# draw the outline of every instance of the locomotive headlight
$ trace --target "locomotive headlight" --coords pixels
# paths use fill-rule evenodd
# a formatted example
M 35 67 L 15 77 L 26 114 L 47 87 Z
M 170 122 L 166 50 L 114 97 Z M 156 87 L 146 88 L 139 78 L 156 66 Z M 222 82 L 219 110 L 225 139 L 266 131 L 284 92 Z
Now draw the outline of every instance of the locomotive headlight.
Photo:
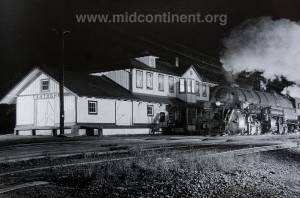
M 215 104 L 217 105 L 215 106 L 221 106 L 221 102 L 219 101 L 218 100 Z

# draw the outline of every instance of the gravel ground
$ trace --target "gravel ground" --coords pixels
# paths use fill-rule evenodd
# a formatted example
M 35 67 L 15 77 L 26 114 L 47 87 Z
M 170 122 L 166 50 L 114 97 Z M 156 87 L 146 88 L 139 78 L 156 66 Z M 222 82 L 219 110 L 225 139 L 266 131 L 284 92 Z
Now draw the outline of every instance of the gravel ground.
M 67 170 L 61 172 L 49 173 L 39 173 L 38 179 L 51 182 L 43 186 L 30 187 L 9 192 L 10 193 L 0 194 L 0 198 L 19 197 L 74 197 L 196 197 L 277 197 L 300 197 L 300 149 L 291 149 L 292 150 L 266 152 L 261 154 L 253 154 L 233 159 L 223 159 L 222 163 L 214 163 L 214 161 L 203 161 L 206 168 L 201 168 L 199 162 L 187 164 L 186 161 L 176 168 L 172 168 L 174 164 L 172 158 L 163 158 L 161 162 L 151 165 L 147 164 L 147 161 L 142 161 L 126 164 L 111 164 L 111 168 L 103 165 L 96 167 L 98 175 L 94 176 L 95 167 L 89 170 L 90 174 L 81 174 L 77 171 Z M 25 181 L 31 181 L 29 174 Z M 111 169 L 108 171 L 103 169 Z

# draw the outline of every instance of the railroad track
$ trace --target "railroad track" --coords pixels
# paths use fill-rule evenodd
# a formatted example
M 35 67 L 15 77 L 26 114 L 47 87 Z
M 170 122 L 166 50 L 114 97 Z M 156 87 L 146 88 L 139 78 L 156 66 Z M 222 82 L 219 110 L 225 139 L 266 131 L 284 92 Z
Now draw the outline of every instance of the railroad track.
M 194 151 L 204 151 L 213 149 L 221 152 L 219 152 L 201 155 L 200 157 L 216 157 L 230 155 L 240 156 L 254 153 L 265 152 L 275 150 L 287 149 L 297 147 L 297 143 L 288 143 L 284 144 L 271 145 L 263 146 L 259 145 L 252 148 L 244 148 L 252 145 L 240 145 L 234 144 L 228 145 L 222 144 L 224 145 L 210 145 L 206 147 L 201 146 L 197 145 L 185 146 L 170 147 L 156 148 L 147 148 L 141 152 L 159 151 L 168 150 L 168 151 L 182 153 Z M 14 177 L 19 176 L 21 177 L 23 172 L 24 173 L 42 171 L 59 168 L 66 168 L 74 166 L 79 166 L 92 165 L 110 162 L 129 160 L 137 158 L 137 156 L 133 156 L 127 155 L 129 156 L 120 157 L 109 159 L 101 159 L 82 162 L 78 162 L 67 164 L 59 164 L 55 165 L 38 167 L 20 170 L 5 172 L 0 174 L 0 180 L 5 181 L 5 178 L 12 176 Z M 14 190 L 31 186 L 40 185 L 45 185 L 49 183 L 42 181 L 31 181 L 33 182 L 19 184 L 15 183 L 4 183 L 0 184 L 0 194 L 2 194 Z M 122 152 L 119 151 L 114 153 L 122 154 Z
M 206 156 L 215 157 L 222 155 L 228 155 L 232 154 L 238 156 L 267 151 L 287 149 L 290 148 L 297 147 L 297 143 L 286 143 L 288 144 L 283 144 L 263 146 L 258 145 L 251 148 L 244 148 L 254 145 L 241 145 L 235 144 L 225 145 L 227 144 L 221 145 L 210 145 L 206 147 L 201 146 L 197 145 L 185 146 L 167 147 L 169 146 L 157 148 L 148 148 L 141 151 L 141 152 L 146 153 L 152 151 L 166 151 L 166 150 L 174 152 L 175 151 L 179 153 L 195 151 L 204 151 L 212 149 L 217 150 L 227 150 L 223 152 L 219 152 L 203 155 L 201 157 L 208 157 Z M 54 168 L 62 168 L 74 166 L 80 166 L 92 164 L 96 164 L 114 161 L 119 161 L 132 159 L 137 157 L 135 156 L 130 156 L 130 155 L 130 151 L 115 151 L 110 153 L 108 152 L 98 154 L 114 156 L 112 154 L 120 154 L 129 155 L 129 156 L 121 157 L 117 158 L 107 159 L 93 160 L 85 162 L 78 162 L 67 164 L 59 164 L 39 167 L 19 170 L 0 173 L 0 177 L 8 175 L 13 175 L 25 172 L 44 170 Z

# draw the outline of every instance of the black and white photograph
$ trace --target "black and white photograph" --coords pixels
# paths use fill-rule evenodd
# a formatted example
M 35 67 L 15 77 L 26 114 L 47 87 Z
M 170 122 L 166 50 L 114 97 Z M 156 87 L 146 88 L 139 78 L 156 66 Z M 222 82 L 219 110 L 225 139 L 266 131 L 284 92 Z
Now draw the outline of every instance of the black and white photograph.
M 300 1 L 294 0 L 94 0 L 0 0 L 0 198 L 188 198 L 300 198 Z

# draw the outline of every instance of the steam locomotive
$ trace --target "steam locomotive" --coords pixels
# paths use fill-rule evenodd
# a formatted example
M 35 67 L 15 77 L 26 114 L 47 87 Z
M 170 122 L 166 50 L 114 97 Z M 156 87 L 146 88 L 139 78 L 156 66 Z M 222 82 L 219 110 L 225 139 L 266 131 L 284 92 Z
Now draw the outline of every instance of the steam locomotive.
M 281 134 L 292 132 L 299 129 L 300 113 L 300 99 L 282 95 L 275 93 L 271 93 L 255 91 L 248 89 L 243 89 L 238 87 L 222 86 L 217 86 L 211 93 L 209 103 L 206 104 L 200 117 L 200 125 L 211 133 L 232 134 L 242 134 L 257 135 L 263 133 L 271 132 Z

